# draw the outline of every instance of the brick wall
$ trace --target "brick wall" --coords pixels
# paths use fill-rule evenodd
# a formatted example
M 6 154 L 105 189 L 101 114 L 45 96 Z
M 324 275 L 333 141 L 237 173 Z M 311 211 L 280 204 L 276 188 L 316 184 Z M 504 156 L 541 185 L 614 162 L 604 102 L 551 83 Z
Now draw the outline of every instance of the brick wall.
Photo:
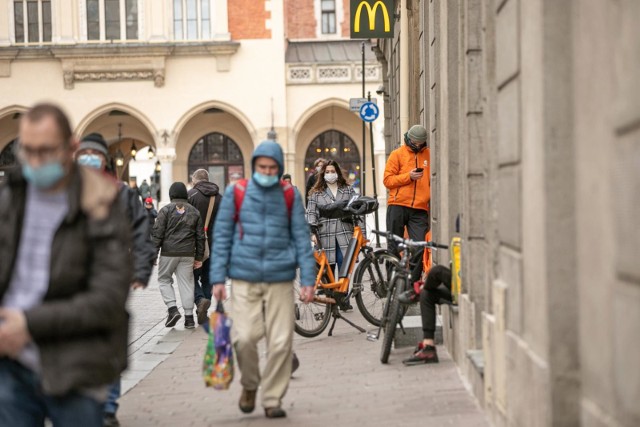
M 289 39 L 309 39 L 316 38 L 316 21 L 314 7 L 314 0 L 285 0 L 285 36 Z
M 350 38 L 350 1 L 348 0 L 343 0 L 343 7 L 344 15 L 343 13 L 342 32 L 342 36 L 346 38 Z
M 266 21 L 271 18 L 271 13 L 265 9 L 265 0 L 228 0 L 228 19 L 229 29 L 232 39 L 236 40 L 249 39 L 262 39 L 271 38 L 271 32 L 266 26 Z

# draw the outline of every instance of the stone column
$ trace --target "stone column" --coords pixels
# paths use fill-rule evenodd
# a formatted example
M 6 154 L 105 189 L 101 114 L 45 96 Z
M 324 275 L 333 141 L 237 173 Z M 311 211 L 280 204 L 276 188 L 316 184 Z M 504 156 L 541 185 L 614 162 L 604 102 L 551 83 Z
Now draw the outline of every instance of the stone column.
M 161 190 L 161 202 L 158 206 L 163 206 L 169 203 L 169 188 L 173 182 L 173 162 L 176 158 L 175 149 L 171 148 L 172 149 L 162 149 L 162 153 L 159 152 L 158 156 L 161 166 L 160 176 Z

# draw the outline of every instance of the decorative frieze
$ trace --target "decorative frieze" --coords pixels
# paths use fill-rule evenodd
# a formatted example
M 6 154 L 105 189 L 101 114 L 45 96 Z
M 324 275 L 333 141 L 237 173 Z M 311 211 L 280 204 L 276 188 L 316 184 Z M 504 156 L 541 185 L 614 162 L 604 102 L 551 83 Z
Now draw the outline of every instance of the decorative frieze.
M 340 83 L 360 83 L 362 78 L 361 66 L 359 67 L 354 64 L 346 64 L 329 64 L 287 65 L 287 84 L 307 84 Z M 365 66 L 365 77 L 368 82 L 375 82 L 381 80 L 381 74 L 380 65 L 373 65 Z

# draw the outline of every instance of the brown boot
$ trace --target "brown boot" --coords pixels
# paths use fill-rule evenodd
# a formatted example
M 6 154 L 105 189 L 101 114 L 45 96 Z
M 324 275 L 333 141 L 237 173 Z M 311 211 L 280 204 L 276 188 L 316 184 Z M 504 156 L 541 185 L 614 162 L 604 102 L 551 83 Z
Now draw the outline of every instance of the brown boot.
M 247 390 L 243 388 L 243 390 L 240 398 L 239 405 L 240 410 L 244 413 L 250 413 L 254 411 L 255 407 L 255 402 L 256 398 L 257 390 Z

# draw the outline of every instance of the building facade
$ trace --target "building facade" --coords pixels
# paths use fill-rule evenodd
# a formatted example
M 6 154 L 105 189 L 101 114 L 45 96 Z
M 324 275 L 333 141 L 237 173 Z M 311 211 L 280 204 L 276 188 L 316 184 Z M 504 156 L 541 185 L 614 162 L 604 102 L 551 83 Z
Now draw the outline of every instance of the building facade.
M 640 266 L 637 255 L 640 244 L 640 146 L 638 128 L 640 89 L 637 76 L 640 71 L 640 3 L 635 1 L 535 0 L 405 0 L 396 2 L 398 19 L 395 38 L 377 41 L 376 47 L 385 79 L 388 149 L 402 133 L 402 97 L 408 104 L 408 121 L 424 124 L 430 132 L 433 230 L 435 241 L 448 242 L 455 234 L 455 217 L 461 218 L 463 292 L 458 307 L 443 307 L 446 344 L 490 419 L 498 426 L 640 426 L 640 373 L 637 356 L 640 352 Z M 437 262 L 448 264 L 448 254 L 438 251 Z
M 250 159 L 253 148 L 273 130 L 286 155 L 286 170 L 301 189 L 312 162 L 320 155 L 345 162 L 348 177 L 357 187 L 362 179 L 360 160 L 363 147 L 361 122 L 357 114 L 349 111 L 349 98 L 362 96 L 361 42 L 349 40 L 348 4 L 342 0 L 265 1 L 239 0 L 0 0 L 0 176 L 14 163 L 12 147 L 20 114 L 37 101 L 52 101 L 63 106 L 71 118 L 78 136 L 100 131 L 110 143 L 111 154 L 120 156 L 119 177 L 138 180 L 159 178 L 165 202 L 171 181 L 188 181 L 191 172 L 200 167 L 209 169 L 212 179 L 223 186 L 242 176 L 250 175 Z M 367 42 L 364 72 L 367 91 L 375 92 L 382 80 L 381 69 Z M 384 164 L 383 123 L 374 125 L 375 161 Z

